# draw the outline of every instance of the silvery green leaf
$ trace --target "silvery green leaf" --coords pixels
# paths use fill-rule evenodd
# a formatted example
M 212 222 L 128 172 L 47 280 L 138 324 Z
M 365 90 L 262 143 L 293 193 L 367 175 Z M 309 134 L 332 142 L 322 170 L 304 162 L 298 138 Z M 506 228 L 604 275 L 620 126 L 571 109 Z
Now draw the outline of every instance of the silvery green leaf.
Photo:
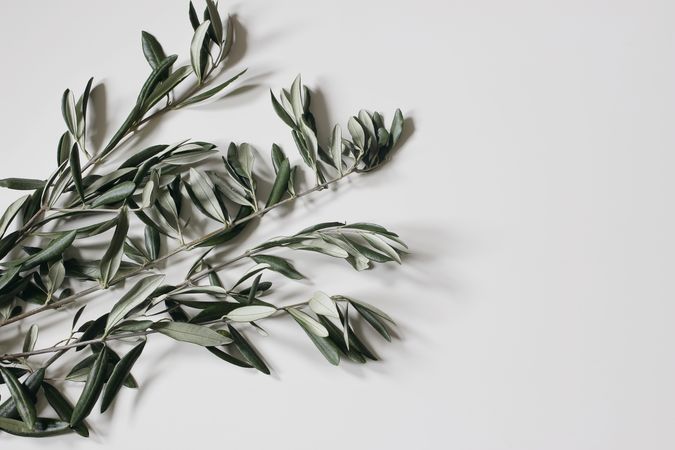
M 144 209 L 150 207 L 154 203 L 157 196 L 158 187 L 159 183 L 159 178 L 157 172 L 153 172 L 154 178 L 152 175 L 149 181 L 145 185 L 142 192 L 141 201 L 140 207 Z
M 315 251 L 324 254 L 340 258 L 346 258 L 350 255 L 348 252 L 336 245 L 324 241 L 320 239 L 308 239 L 298 243 L 291 244 L 290 247 L 296 249 Z
M 85 196 L 88 196 L 114 182 L 118 180 L 123 178 L 131 173 L 136 171 L 137 169 L 133 167 L 125 167 L 127 168 L 118 169 L 105 174 L 95 180 L 85 187 Z
M 218 186 L 226 197 L 233 202 L 239 205 L 246 206 L 254 206 L 252 202 L 247 198 L 245 189 L 230 177 L 223 176 L 217 173 L 213 173 L 214 177 L 212 179 Z
M 241 168 L 244 172 L 247 178 L 252 179 L 252 173 L 255 155 L 251 146 L 247 143 L 243 143 L 238 147 L 237 154 L 237 159 L 239 164 Z
M 309 306 L 312 311 L 317 314 L 329 317 L 340 318 L 335 303 L 328 295 L 321 291 L 317 291 L 312 297 L 309 301 Z
M 265 207 L 269 207 L 279 202 L 283 197 L 284 193 L 286 193 L 288 189 L 288 185 L 290 177 L 290 164 L 287 158 L 280 165 L 273 185 Z
M 226 26 L 224 39 L 222 47 L 222 55 L 221 60 L 225 58 L 230 54 L 234 41 L 234 25 L 231 17 L 228 16 L 224 26 Z
M 32 324 L 25 336 L 22 349 L 22 352 L 32 352 L 35 347 L 36 342 L 38 337 L 38 324 Z
M 0 187 L 2 187 L 14 190 L 33 190 L 41 188 L 46 184 L 44 180 L 31 179 L 21 178 L 8 178 L 0 180 Z
M 174 166 L 190 165 L 204 160 L 218 153 L 218 150 L 199 149 L 189 151 L 179 152 L 167 157 L 162 160 L 162 164 L 167 165 L 176 165 Z
M 277 309 L 271 306 L 257 305 L 253 305 L 249 306 L 244 306 L 233 310 L 225 316 L 229 320 L 237 322 L 250 322 L 262 319 L 275 313 Z
M 101 260 L 100 266 L 101 280 L 102 287 L 107 287 L 116 274 L 120 266 L 123 254 L 124 244 L 128 232 L 129 226 L 126 207 L 123 208 L 118 216 L 116 229 L 106 251 Z
M 145 248 L 150 259 L 154 260 L 158 258 L 160 253 L 160 247 L 161 243 L 160 238 L 160 233 L 153 227 L 146 225 L 144 235 Z
M 351 117 L 348 122 L 348 128 L 353 140 L 355 145 L 361 149 L 365 149 L 366 136 L 362 126 L 355 117 Z
M 296 123 L 300 123 L 302 119 L 304 112 L 303 102 L 302 95 L 302 87 L 301 76 L 297 75 L 291 87 L 290 100 L 292 108 Z
M 63 264 L 63 261 L 59 259 L 50 265 L 48 273 L 47 281 L 48 293 L 48 298 L 52 296 L 55 291 L 61 286 L 65 278 L 65 268 Z
M 270 270 L 280 273 L 285 276 L 292 279 L 302 279 L 305 277 L 300 273 L 285 259 L 281 257 L 270 255 L 254 255 L 250 257 L 258 264 L 266 264 Z
M 272 144 L 271 157 L 275 174 L 278 173 L 280 165 L 283 161 L 287 159 L 287 157 L 281 148 L 276 144 Z
M 214 192 L 213 184 L 207 175 L 192 168 L 190 170 L 190 185 L 195 195 L 198 202 L 202 207 L 206 211 L 213 217 L 223 223 L 226 221 L 221 210 Z
M 157 322 L 151 327 L 155 330 L 176 340 L 203 346 L 210 347 L 228 344 L 232 342 L 231 338 L 212 329 L 205 326 L 184 322 Z
M 30 196 L 26 195 L 13 202 L 7 209 L 0 218 L 0 237 L 4 235 L 8 227 L 29 198 Z
M 288 187 L 287 187 L 289 194 L 293 197 L 297 196 L 296 195 L 295 186 L 296 180 L 297 166 L 292 166 L 289 178 Z
M 208 99 L 217 94 L 228 86 L 242 75 L 248 70 L 244 69 L 233 77 L 211 89 L 200 94 L 193 96 L 179 104 L 181 106 L 185 106 L 203 101 Z
M 289 114 L 285 108 L 281 105 L 274 95 L 274 94 L 270 89 L 270 94 L 273 107 L 276 113 L 282 121 L 292 128 L 297 127 L 291 114 Z
M 175 296 L 183 294 L 206 294 L 218 297 L 228 297 L 228 290 L 224 288 L 219 286 L 206 285 L 204 286 L 189 286 L 173 291 L 171 295 Z
M 333 161 L 333 164 L 338 171 L 339 176 L 342 176 L 342 154 L 343 150 L 342 137 L 342 133 L 341 129 L 339 125 L 335 125 L 332 135 L 332 139 L 330 149 L 330 155 Z
M 148 98 L 147 102 L 148 108 L 153 106 L 163 98 L 169 94 L 173 89 L 192 73 L 193 69 L 189 66 L 181 66 L 169 75 L 166 80 L 159 82 Z
M 370 260 L 358 251 L 349 241 L 332 236 L 327 234 L 322 236 L 322 240 L 323 239 L 330 243 L 334 244 L 348 252 L 350 256 L 347 261 L 358 271 L 367 270 L 370 266 Z
M 359 121 L 362 126 L 372 139 L 376 139 L 376 133 L 374 124 L 370 115 L 366 110 L 360 110 L 358 116 Z
M 401 259 L 399 255 L 395 249 L 394 249 L 380 237 L 376 235 L 368 234 L 363 234 L 362 237 L 372 245 L 376 249 L 385 254 L 398 263 L 401 264 Z
M 130 181 L 126 181 L 115 186 L 99 196 L 91 203 L 92 209 L 100 206 L 119 202 L 128 198 L 136 190 L 136 185 Z
M 213 0 L 206 0 L 208 14 L 210 22 L 210 28 L 216 40 L 216 44 L 220 45 L 223 40 L 223 35 L 222 20 L 219 13 L 216 5 Z
M 327 337 L 329 334 L 327 329 L 313 318 L 305 313 L 295 308 L 287 308 L 286 310 L 307 332 L 312 334 L 318 337 Z
M 206 65 L 202 56 L 202 50 L 207 33 L 211 22 L 207 20 L 201 24 L 199 26 L 195 31 L 192 39 L 190 51 L 192 68 L 195 74 L 200 82 L 204 80 Z
M 61 257 L 64 251 L 71 246 L 77 234 L 77 230 L 72 230 L 51 241 L 47 247 L 33 255 L 22 264 L 22 270 L 28 270 L 41 264 L 52 260 Z
M 307 164 L 312 168 L 316 168 L 316 162 L 318 147 L 318 143 L 316 135 L 313 130 L 309 127 L 304 119 L 301 119 L 299 122 L 302 133 L 306 147 L 307 154 L 303 156 Z
M 63 117 L 68 129 L 73 136 L 77 137 L 78 129 L 78 121 L 75 102 L 74 96 L 70 89 L 66 89 L 63 94 L 61 107 Z
M 155 275 L 151 275 L 140 280 L 114 305 L 108 316 L 106 327 L 105 329 L 106 333 L 126 316 L 132 310 L 144 302 L 147 298 L 156 288 L 160 286 L 165 277 L 162 273 Z
M 392 146 L 396 144 L 400 138 L 404 127 L 404 119 L 400 109 L 397 109 L 394 116 L 390 130 L 390 134 L 391 138 Z
M 145 57 L 152 69 L 155 69 L 166 57 L 165 53 L 161 45 L 155 37 L 150 33 L 142 30 L 142 46 L 143 52 Z

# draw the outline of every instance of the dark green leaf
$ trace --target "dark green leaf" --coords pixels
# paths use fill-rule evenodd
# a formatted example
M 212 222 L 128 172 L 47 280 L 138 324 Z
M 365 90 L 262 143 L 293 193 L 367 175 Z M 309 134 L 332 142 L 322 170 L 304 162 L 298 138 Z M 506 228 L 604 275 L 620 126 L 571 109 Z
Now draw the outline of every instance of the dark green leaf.
M 156 322 L 152 328 L 165 335 L 177 340 L 207 347 L 228 344 L 233 341 L 228 337 L 212 329 L 205 326 L 190 323 L 178 322 Z
M 78 425 L 89 415 L 101 392 L 105 379 L 107 360 L 107 348 L 105 346 L 99 353 L 90 371 L 81 394 L 74 408 L 73 413 L 70 419 L 70 426 L 74 427 Z
M 36 394 L 44 379 L 45 372 L 45 368 L 40 368 L 27 377 L 23 384 L 26 390 L 32 397 Z M 19 417 L 17 406 L 14 398 L 10 398 L 1 405 L 0 406 L 0 417 L 15 418 Z
M 115 276 L 120 266 L 123 254 L 125 240 L 128 232 L 129 226 L 126 207 L 121 210 L 117 220 L 117 225 L 109 245 L 101 260 L 100 266 L 101 282 L 104 288 L 108 287 L 109 283 Z
M 300 273 L 285 259 L 277 256 L 267 255 L 254 255 L 250 257 L 257 263 L 268 264 L 271 271 L 272 270 L 278 272 L 287 277 L 293 279 L 302 279 L 305 277 Z
M 228 328 L 233 341 L 236 347 L 251 365 L 261 372 L 269 375 L 270 371 L 262 359 L 244 336 L 234 327 L 230 324 L 228 324 Z
M 60 258 L 65 250 L 71 246 L 77 234 L 77 230 L 73 230 L 51 241 L 48 246 L 31 257 L 22 264 L 22 270 L 27 270 L 37 266 L 45 262 L 48 262 Z
M 253 368 L 253 366 L 248 363 L 225 352 L 221 350 L 216 347 L 206 347 L 207 350 L 219 358 L 229 363 L 240 367 L 247 368 Z
M 3 417 L 0 417 L 0 429 L 10 434 L 25 437 L 47 437 L 62 434 L 70 431 L 69 423 L 49 418 L 36 418 L 33 428 L 29 427 L 23 422 L 16 420 Z
M 92 208 L 95 208 L 99 206 L 115 203 L 125 200 L 135 191 L 136 185 L 130 181 L 126 181 L 115 186 L 98 197 L 91 204 Z
M 266 207 L 272 206 L 280 201 L 287 190 L 289 178 L 290 178 L 290 164 L 287 158 L 280 164 L 278 172 L 267 202 Z
M 10 393 L 15 402 L 16 408 L 21 418 L 30 429 L 34 428 L 37 416 L 35 405 L 32 400 L 30 394 L 24 385 L 20 383 L 14 375 L 4 367 L 0 367 L 0 373 L 4 379 Z
M 32 190 L 40 188 L 45 185 L 45 181 L 43 180 L 20 178 L 8 178 L 0 180 L 0 187 L 7 188 L 15 190 Z
M 73 406 L 68 399 L 67 399 L 52 385 L 46 382 L 43 382 L 42 387 L 47 401 L 57 414 L 61 420 L 69 426 L 69 422 L 73 411 Z M 89 432 L 87 427 L 83 422 L 73 428 L 77 433 L 84 437 L 89 437 Z
M 145 230 L 145 247 L 147 252 L 151 259 L 155 260 L 159 257 L 160 251 L 160 234 L 155 228 L 146 225 Z
M 144 55 L 151 67 L 153 69 L 157 68 L 160 63 L 166 58 L 164 51 L 161 45 L 156 38 L 152 34 L 142 30 L 142 46 Z
M 142 352 L 146 342 L 144 339 L 142 342 L 137 345 L 117 363 L 107 383 L 102 397 L 101 406 L 101 413 L 105 412 L 121 388 L 125 380 L 129 375 L 134 364 Z

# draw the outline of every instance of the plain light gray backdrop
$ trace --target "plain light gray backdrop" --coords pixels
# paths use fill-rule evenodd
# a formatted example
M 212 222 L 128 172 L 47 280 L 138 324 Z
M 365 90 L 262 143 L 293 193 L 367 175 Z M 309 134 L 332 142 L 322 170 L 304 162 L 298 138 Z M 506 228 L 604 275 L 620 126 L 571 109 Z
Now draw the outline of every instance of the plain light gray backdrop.
M 155 338 L 135 371 L 142 390 L 122 392 L 110 417 L 90 421 L 97 433 L 88 441 L 72 436 L 37 442 L 2 435 L 2 448 L 25 449 L 143 448 L 418 449 L 673 449 L 675 420 L 674 233 L 675 5 L 670 1 L 339 1 L 248 1 L 220 5 L 236 15 L 240 40 L 236 67 L 250 67 L 238 94 L 170 116 L 147 135 L 146 142 L 172 142 L 185 138 L 252 143 L 266 158 L 272 141 L 293 149 L 288 131 L 270 109 L 268 89 L 288 86 L 298 72 L 313 90 L 322 121 L 342 124 L 361 107 L 383 111 L 389 121 L 396 106 L 412 119 L 414 131 L 390 165 L 375 174 L 359 177 L 301 203 L 291 213 L 270 215 L 251 238 L 252 242 L 326 220 L 374 221 L 398 231 L 414 251 L 402 267 L 384 266 L 360 275 L 337 261 L 294 255 L 297 266 L 314 280 L 284 292 L 301 300 L 316 289 L 355 296 L 384 308 L 400 323 L 399 338 L 390 345 L 371 339 L 383 361 L 367 366 L 333 367 L 325 363 L 300 330 L 286 319 L 268 324 L 272 337 L 255 339 L 275 373 L 270 377 L 230 367 L 198 348 Z M 97 101 L 105 101 L 104 133 L 92 137 L 99 143 L 124 118 L 148 69 L 140 50 L 140 30 L 152 31 L 168 51 L 187 59 L 190 36 L 186 1 L 67 1 L 3 2 L 0 20 L 2 161 L 0 176 L 42 177 L 53 170 L 56 142 L 63 129 L 59 103 L 64 88 L 82 89 L 89 75 L 106 84 Z M 7 206 L 16 194 L 2 190 L 0 203 Z

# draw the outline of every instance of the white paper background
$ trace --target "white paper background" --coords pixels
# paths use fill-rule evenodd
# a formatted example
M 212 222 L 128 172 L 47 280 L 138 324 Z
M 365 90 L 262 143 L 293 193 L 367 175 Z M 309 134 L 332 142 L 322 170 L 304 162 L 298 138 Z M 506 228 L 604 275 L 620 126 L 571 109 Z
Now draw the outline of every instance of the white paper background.
M 250 141 L 266 158 L 272 141 L 293 149 L 289 133 L 270 108 L 268 90 L 288 86 L 298 72 L 313 89 L 322 131 L 363 107 L 383 111 L 389 121 L 396 106 L 412 119 L 414 131 L 390 165 L 373 175 L 353 178 L 334 192 L 321 192 L 282 214 L 269 214 L 247 243 L 327 220 L 374 221 L 400 232 L 414 251 L 402 267 L 385 265 L 360 275 L 338 261 L 298 254 L 291 256 L 313 282 L 285 288 L 282 299 L 300 301 L 316 289 L 352 295 L 387 309 L 400 324 L 399 339 L 390 345 L 371 339 L 383 361 L 366 366 L 330 367 L 289 319 L 269 323 L 270 338 L 255 339 L 275 373 L 270 377 L 230 367 L 198 348 L 154 337 L 134 372 L 143 388 L 121 393 L 112 415 L 90 421 L 96 432 L 89 442 L 72 435 L 44 442 L 1 436 L 3 449 L 155 448 L 406 449 L 673 449 L 675 354 L 673 264 L 675 219 L 672 203 L 675 135 L 675 6 L 669 1 L 415 1 L 250 1 L 226 5 L 240 23 L 236 67 L 249 67 L 245 92 L 169 116 L 145 135 L 139 145 L 190 138 L 226 143 Z M 2 177 L 41 177 L 53 171 L 56 142 L 63 129 L 59 104 L 63 88 L 81 89 L 90 75 L 105 84 L 105 134 L 94 139 L 100 143 L 125 116 L 148 69 L 140 51 L 140 29 L 155 33 L 168 52 L 179 52 L 185 62 L 191 34 L 184 0 L 3 2 L 0 16 Z M 51 344 L 50 325 L 66 315 L 48 318 L 41 345 Z M 8 205 L 16 194 L 2 190 L 0 204 Z

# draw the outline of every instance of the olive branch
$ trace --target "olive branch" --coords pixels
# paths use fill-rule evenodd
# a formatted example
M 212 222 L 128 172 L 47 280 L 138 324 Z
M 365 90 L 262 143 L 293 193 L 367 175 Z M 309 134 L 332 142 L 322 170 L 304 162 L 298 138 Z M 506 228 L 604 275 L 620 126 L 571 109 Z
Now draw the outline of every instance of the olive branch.
M 87 146 L 87 113 L 94 81 L 90 78 L 78 100 L 69 88 L 63 94 L 61 108 L 66 128 L 57 145 L 57 169 L 46 179 L 8 178 L 0 181 L 1 187 L 32 192 L 14 201 L 0 218 L 0 328 L 23 324 L 31 317 L 77 304 L 67 337 L 50 346 L 36 349 L 39 327 L 33 322 L 24 336 L 22 349 L 0 355 L 0 379 L 11 397 L 0 405 L 0 430 L 21 436 L 42 437 L 73 431 L 86 437 L 89 433 L 85 420 L 100 399 L 100 412 L 107 410 L 123 386 L 137 387 L 131 370 L 145 348 L 148 336 L 159 334 L 204 348 L 227 363 L 269 374 L 269 368 L 243 331 L 249 326 L 266 335 L 260 323 L 278 315 L 290 315 L 330 364 L 338 365 L 342 357 L 358 363 L 378 359 L 363 338 L 356 333 L 351 321 L 362 320 L 388 341 L 393 320 L 379 308 L 347 296 L 315 292 L 305 301 L 282 307 L 266 299 L 272 292 L 272 283 L 262 278 L 271 271 L 293 280 L 305 278 L 281 252 L 308 251 L 342 259 L 360 272 L 375 263 L 399 262 L 407 247 L 396 234 L 377 224 L 332 222 L 318 224 L 291 235 L 270 239 L 225 260 L 216 251 L 234 245 L 234 239 L 268 212 L 326 188 L 349 176 L 378 169 L 389 157 L 404 131 L 403 115 L 397 110 L 388 128 L 381 114 L 362 110 L 348 121 L 348 138 L 336 124 L 327 142 L 320 141 L 311 108 L 311 93 L 298 76 L 289 88 L 271 95 L 273 110 L 290 129 L 294 142 L 315 183 L 299 191 L 298 171 L 279 145 L 273 144 L 270 157 L 275 176 L 270 191 L 263 195 L 255 169 L 255 151 L 248 143 L 232 144 L 223 153 L 212 143 L 189 140 L 128 151 L 127 158 L 113 167 L 113 157 L 121 154 L 129 137 L 142 130 L 146 124 L 168 113 L 209 99 L 221 93 L 245 73 L 245 69 L 216 83 L 227 68 L 235 37 L 232 18 L 222 19 L 214 1 L 208 0 L 201 20 L 191 2 L 188 15 L 194 32 L 190 47 L 190 64 L 176 67 L 178 55 L 167 56 L 158 40 L 151 33 L 142 32 L 142 49 L 151 71 L 126 119 L 100 151 Z M 45 372 L 71 350 L 87 355 L 68 368 L 65 382 L 84 383 L 78 398 L 73 404 Z M 105 314 L 80 323 L 87 304 L 101 297 L 93 296 L 133 278 L 134 282 Z M 160 270 L 174 255 L 199 253 L 182 281 L 170 285 Z M 79 241 L 103 237 L 107 249 L 91 260 L 78 253 Z M 232 285 L 225 287 L 218 274 L 244 261 L 252 264 Z M 113 346 L 121 339 L 136 345 L 120 358 Z M 191 218 L 197 217 L 217 226 L 203 235 Z M 54 414 L 45 416 L 36 405 L 44 397 Z M 133 236 L 138 229 L 143 231 L 142 241 Z M 37 358 L 49 354 L 47 361 Z

